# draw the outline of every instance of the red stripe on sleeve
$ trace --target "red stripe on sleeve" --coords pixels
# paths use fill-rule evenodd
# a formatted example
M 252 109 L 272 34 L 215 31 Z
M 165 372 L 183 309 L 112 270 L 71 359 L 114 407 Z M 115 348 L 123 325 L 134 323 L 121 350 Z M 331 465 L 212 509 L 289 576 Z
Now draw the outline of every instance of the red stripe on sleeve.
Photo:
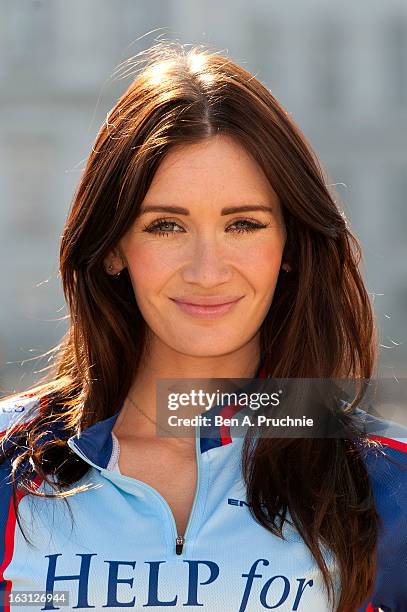
M 10 612 L 10 607 L 8 603 L 8 595 L 11 591 L 12 587 L 12 581 L 4 579 L 4 572 L 10 563 L 14 552 L 16 517 L 13 502 L 13 497 L 11 496 L 9 504 L 8 515 L 5 532 L 5 538 L 4 557 L 0 567 L 0 580 L 5 583 L 4 596 L 4 612 Z M 17 490 L 17 505 L 26 494 L 25 492 Z M 39 487 L 41 481 L 40 477 L 37 475 L 33 480 Z
M 14 548 L 14 538 L 16 517 L 13 505 L 13 500 L 11 496 L 9 504 L 8 516 L 5 533 L 5 552 L 3 560 L 0 567 L 0 580 L 5 581 L 4 598 L 4 612 L 10 612 L 10 607 L 8 603 L 8 595 L 11 591 L 12 585 L 12 581 L 4 579 L 4 572 L 11 561 Z
M 383 445 L 388 446 L 397 450 L 407 453 L 407 443 L 401 442 L 400 441 L 385 437 L 377 435 L 369 435 L 368 438 L 382 443 Z

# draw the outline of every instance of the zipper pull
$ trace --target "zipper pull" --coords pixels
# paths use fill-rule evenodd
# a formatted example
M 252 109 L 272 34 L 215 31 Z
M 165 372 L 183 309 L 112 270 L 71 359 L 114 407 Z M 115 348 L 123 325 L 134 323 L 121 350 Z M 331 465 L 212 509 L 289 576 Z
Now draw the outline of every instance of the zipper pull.
M 176 554 L 178 555 L 182 554 L 182 553 L 184 542 L 185 541 L 183 536 L 181 535 L 177 535 L 176 542 Z

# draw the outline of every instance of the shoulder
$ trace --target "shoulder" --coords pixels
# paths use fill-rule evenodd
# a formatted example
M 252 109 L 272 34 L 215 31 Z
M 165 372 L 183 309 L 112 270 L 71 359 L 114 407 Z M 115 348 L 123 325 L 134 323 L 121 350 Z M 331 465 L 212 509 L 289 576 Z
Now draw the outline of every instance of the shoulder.
M 20 452 L 26 448 L 24 433 L 29 430 L 30 424 L 34 422 L 41 413 L 44 405 L 49 400 L 32 393 L 27 392 L 0 399 L 0 517 L 0 533 L 10 512 L 13 489 L 12 484 L 13 461 Z M 17 500 L 19 501 L 24 494 L 17 490 Z M 22 465 L 15 471 L 15 476 L 18 478 Z
M 4 492 L 4 488 L 8 489 L 8 482 L 7 478 L 11 470 L 11 463 L 21 447 L 21 436 L 19 435 L 28 429 L 30 424 L 40 412 L 41 401 L 39 397 L 28 393 L 7 397 L 0 400 L 0 492 Z
M 11 396 L 0 400 L 0 562 L 2 566 L 10 555 L 14 544 L 14 531 L 16 520 L 15 503 L 19 504 L 25 493 L 17 489 L 15 502 L 13 496 L 12 465 L 13 460 L 21 445 L 21 437 L 19 442 L 19 434 L 28 428 L 30 423 L 39 413 L 41 402 L 40 398 L 32 394 L 28 393 Z
M 357 414 L 362 424 L 362 431 L 366 434 L 367 444 L 363 446 L 362 451 L 363 456 L 370 475 L 373 481 L 377 481 L 383 469 L 385 473 L 403 478 L 407 478 L 407 425 L 405 425 L 370 414 L 362 410 L 358 409 Z M 389 465 L 393 467 L 384 467 Z
M 365 431 L 367 435 L 367 442 L 362 449 L 362 454 L 367 470 L 380 520 L 377 554 L 377 576 L 372 604 L 385 609 L 400 609 L 401 602 L 407 601 L 407 587 L 405 579 L 407 575 L 407 427 L 400 424 L 359 411 L 361 417 L 365 419 Z
M 363 430 L 366 435 L 366 443 L 360 448 L 368 473 L 378 508 L 383 510 L 402 508 L 405 514 L 406 521 L 405 526 L 405 534 L 407 539 L 407 427 L 401 424 L 372 415 L 358 409 L 358 415 L 363 423 Z
M 0 399 L 0 463 L 5 456 L 11 455 L 10 449 L 11 445 L 15 450 L 25 444 L 24 434 L 32 430 L 35 435 L 34 443 L 37 449 L 44 444 L 50 442 L 57 442 L 58 445 L 66 439 L 68 430 L 64 416 L 66 405 L 64 400 L 59 392 L 50 386 L 44 388 L 34 389 L 34 392 L 26 392 Z
M 30 421 L 34 419 L 39 413 L 42 400 L 38 396 L 29 393 L 11 396 L 0 400 L 0 441 L 9 433 L 17 431 L 26 427 Z

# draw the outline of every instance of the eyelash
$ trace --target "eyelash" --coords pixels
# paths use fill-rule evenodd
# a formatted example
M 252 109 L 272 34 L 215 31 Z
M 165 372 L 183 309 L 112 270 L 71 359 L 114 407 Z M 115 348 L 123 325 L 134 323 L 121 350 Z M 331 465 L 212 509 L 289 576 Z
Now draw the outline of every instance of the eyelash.
M 178 225 L 176 221 L 165 219 L 158 219 L 151 224 L 144 226 L 143 231 L 150 233 L 155 233 L 161 236 L 168 236 L 171 234 L 180 233 L 182 232 L 164 231 L 155 231 L 156 228 L 164 223 Z M 242 229 L 234 230 L 233 233 L 241 234 L 242 233 L 247 233 L 259 230 L 265 228 L 269 225 L 265 224 L 248 220 L 240 220 L 236 220 L 232 225 L 239 223 L 246 223 L 247 225 L 246 229 Z

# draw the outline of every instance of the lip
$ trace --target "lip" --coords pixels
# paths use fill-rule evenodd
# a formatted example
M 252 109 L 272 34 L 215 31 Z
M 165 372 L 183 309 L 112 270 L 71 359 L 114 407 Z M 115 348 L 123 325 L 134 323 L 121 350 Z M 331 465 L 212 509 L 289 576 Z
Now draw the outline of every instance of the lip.
M 217 296 L 205 298 L 182 298 L 178 299 L 174 298 L 170 298 L 183 312 L 196 317 L 209 319 L 223 315 L 231 311 L 235 306 L 244 296 L 225 296 L 223 297 Z M 188 302 L 193 299 L 195 299 L 195 302 Z
M 183 298 L 169 298 L 175 301 L 181 303 L 185 303 L 200 306 L 214 306 L 223 305 L 229 303 L 234 302 L 238 300 L 243 296 L 230 295 L 222 296 L 221 295 L 215 296 L 194 296 L 193 295 Z

